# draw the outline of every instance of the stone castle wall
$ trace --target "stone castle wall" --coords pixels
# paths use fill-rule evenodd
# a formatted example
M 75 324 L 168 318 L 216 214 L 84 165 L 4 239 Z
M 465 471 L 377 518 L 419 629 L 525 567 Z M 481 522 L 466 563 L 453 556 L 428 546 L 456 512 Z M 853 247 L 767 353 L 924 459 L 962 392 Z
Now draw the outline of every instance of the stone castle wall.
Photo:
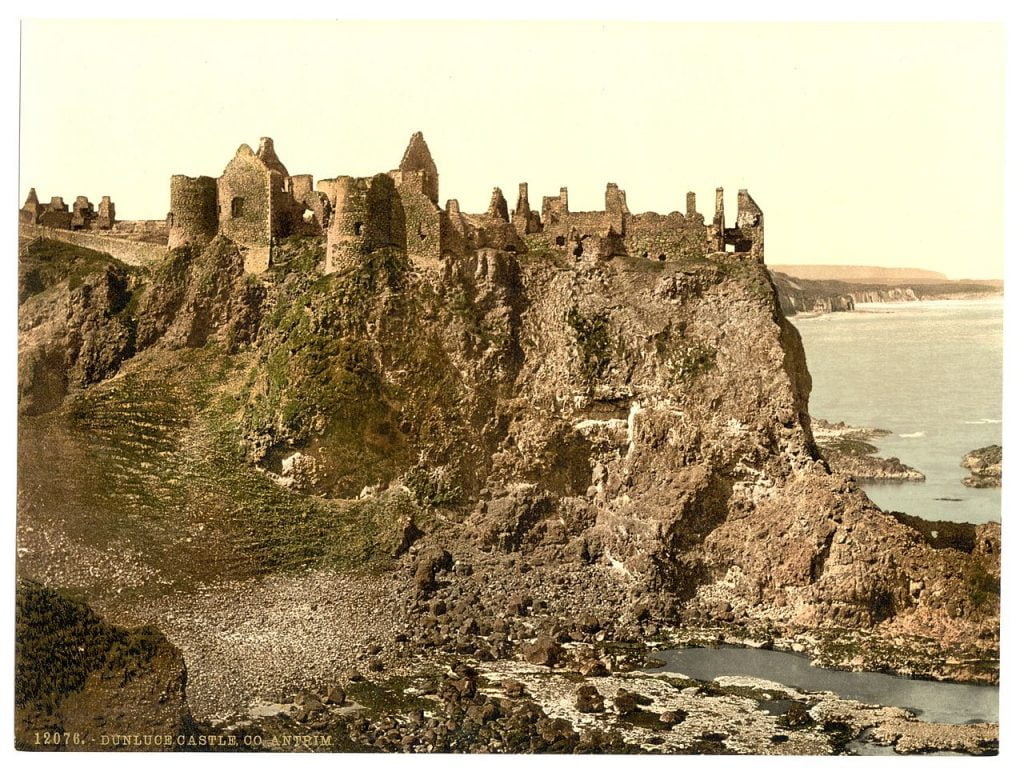
M 111 237 L 100 233 L 80 230 L 59 229 L 24 223 L 19 226 L 23 235 L 46 238 L 85 248 L 110 254 L 114 258 L 134 266 L 145 266 L 158 261 L 166 255 L 167 246 Z
M 438 172 L 421 132 L 414 133 L 397 169 L 367 177 L 342 176 L 319 181 L 315 190 L 312 175 L 291 175 L 277 155 L 271 138 L 261 138 L 258 151 L 243 143 L 218 178 L 173 175 L 166 229 L 167 247 L 203 246 L 219 234 L 236 243 L 244 255 L 246 271 L 260 273 L 270 267 L 277 242 L 291 236 L 327 236 L 326 272 L 365 261 L 366 255 L 381 249 L 403 250 L 416 265 L 440 266 L 446 257 L 490 249 L 515 253 L 527 252 L 527 242 L 544 244 L 577 259 L 600 260 L 623 255 L 654 260 L 691 260 L 731 248 L 738 256 L 764 262 L 763 213 L 744 188 L 739 191 L 736 226 L 725 227 L 723 189 L 716 189 L 715 216 L 709 225 L 696 210 L 696 194 L 686 193 L 686 212 L 630 214 L 625 193 L 614 183 L 607 183 L 604 210 L 571 212 L 566 187 L 556 196 L 543 196 L 540 213 L 530 208 L 527 183 L 521 183 L 513 213 L 499 187 L 495 188 L 486 214 L 461 214 L 456 200 L 450 200 L 443 211 L 438 205 Z M 59 196 L 43 206 L 33 188 L 18 216 L 23 224 L 67 229 L 124 231 L 116 222 L 113 201 L 104 196 L 97 213 L 86 197 L 78 197 L 70 210 Z M 100 240 L 80 243 L 131 256 L 147 251 Z M 164 230 L 141 228 L 126 235 L 135 243 L 150 242 Z
M 243 144 L 217 181 L 217 193 L 219 232 L 243 247 L 257 247 L 270 246 L 273 238 L 271 203 L 274 190 L 271 179 L 272 173 L 263 161 L 259 159 L 249 146 Z
M 627 255 L 660 260 L 684 260 L 702 257 L 708 253 L 707 227 L 700 218 L 688 218 L 677 211 L 666 216 L 650 213 L 626 216 L 626 236 L 624 242 Z
M 157 244 L 164 246 L 168 244 L 168 225 L 166 220 L 152 220 L 115 221 L 110 231 L 111 235 L 124 239 Z
M 405 242 L 407 251 L 410 258 L 421 263 L 439 261 L 442 251 L 442 218 L 444 214 L 423 190 L 422 186 L 399 185 L 398 190 L 404 215 L 406 237 Z

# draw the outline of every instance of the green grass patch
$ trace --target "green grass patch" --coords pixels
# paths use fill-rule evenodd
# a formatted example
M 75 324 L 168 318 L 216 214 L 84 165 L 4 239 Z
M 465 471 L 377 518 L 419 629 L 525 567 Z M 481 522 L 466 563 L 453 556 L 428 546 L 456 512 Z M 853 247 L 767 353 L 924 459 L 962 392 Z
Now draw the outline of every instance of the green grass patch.
M 73 455 L 72 465 L 62 462 L 65 479 L 52 502 L 44 500 L 38 508 L 50 514 L 74 515 L 64 526 L 80 542 L 104 550 L 117 542 L 126 542 L 144 563 L 158 570 L 161 585 L 183 586 L 225 578 L 243 578 L 266 573 L 322 567 L 375 573 L 389 567 L 404 541 L 404 530 L 410 520 L 422 525 L 427 516 L 408 493 L 392 491 L 360 501 L 334 501 L 284 489 L 249 463 L 239 442 L 240 399 L 216 388 L 236 379 L 245 359 L 210 347 L 175 351 L 175 380 L 169 383 L 159 362 L 73 396 L 61 417 L 46 419 L 51 426 L 41 432 L 43 446 L 59 439 L 60 426 L 72 439 L 58 442 L 62 456 Z M 27 469 L 28 479 L 48 477 L 44 467 Z

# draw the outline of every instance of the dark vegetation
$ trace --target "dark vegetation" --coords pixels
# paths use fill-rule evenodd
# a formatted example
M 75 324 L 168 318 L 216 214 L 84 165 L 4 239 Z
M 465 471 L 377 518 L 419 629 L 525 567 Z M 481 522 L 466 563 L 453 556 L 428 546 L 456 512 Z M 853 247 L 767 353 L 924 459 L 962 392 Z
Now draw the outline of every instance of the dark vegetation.
M 112 271 L 116 274 L 125 278 L 141 275 L 141 271 L 126 264 L 104 253 L 43 238 L 30 241 L 22 248 L 19 265 L 19 287 L 18 300 L 20 304 L 35 295 L 56 284 L 66 282 L 71 291 L 81 287 L 86 278 L 95 274 L 105 274 Z M 123 309 L 127 305 L 130 294 L 126 294 L 124 302 L 119 309 Z
M 573 333 L 573 338 L 579 350 L 584 371 L 589 380 L 597 379 L 603 375 L 611 360 L 611 341 L 609 333 L 609 317 L 607 312 L 596 312 L 589 315 L 582 312 L 575 305 L 566 312 L 566 322 Z
M 115 675 L 126 681 L 143 669 L 152 658 L 162 637 L 155 629 L 146 627 L 130 631 L 110 626 L 94 614 L 88 606 L 65 597 L 32 581 L 19 580 L 16 593 L 15 670 L 15 702 L 17 706 L 36 703 L 47 713 L 52 713 L 66 696 L 80 689 L 91 672 L 98 671 Z

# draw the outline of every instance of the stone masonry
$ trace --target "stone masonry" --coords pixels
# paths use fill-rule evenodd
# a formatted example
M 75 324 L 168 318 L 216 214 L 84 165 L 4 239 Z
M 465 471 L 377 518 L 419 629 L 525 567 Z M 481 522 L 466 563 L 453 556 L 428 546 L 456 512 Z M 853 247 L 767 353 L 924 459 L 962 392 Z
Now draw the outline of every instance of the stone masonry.
M 202 247 L 219 234 L 233 240 L 244 253 L 246 270 L 257 274 L 271 266 L 278 241 L 294 235 L 324 236 L 327 242 L 326 273 L 358 265 L 368 254 L 385 249 L 403 251 L 420 267 L 442 267 L 455 257 L 483 251 L 524 252 L 542 246 L 576 260 L 603 260 L 623 256 L 658 261 L 685 261 L 730 251 L 738 258 L 764 263 L 764 214 L 745 188 L 738 192 L 736 224 L 730 228 L 725 225 L 723 188 L 716 189 L 714 216 L 709 224 L 697 210 L 696 193 L 687 192 L 685 212 L 632 214 L 628 209 L 625 192 L 614 183 L 607 184 L 603 211 L 572 211 L 566 187 L 556 196 L 543 196 L 540 211 L 531 209 L 527 183 L 520 183 L 515 209 L 511 210 L 501 188 L 494 188 L 486 213 L 464 214 L 455 198 L 439 206 L 439 173 L 422 133 L 413 134 L 397 169 L 367 177 L 338 176 L 313 183 L 312 175 L 291 175 L 278 156 L 271 138 L 262 138 L 256 151 L 243 143 L 219 177 L 173 175 L 170 188 L 170 209 L 166 219 L 168 248 Z M 78 197 L 70 209 L 59 196 L 42 205 L 33 188 L 20 212 L 21 223 L 64 230 L 111 230 L 115 223 L 114 203 L 104 196 L 97 211 L 86 197 Z
M 77 196 L 71 208 L 65 203 L 62 197 L 53 197 L 48 204 L 41 204 L 33 187 L 19 212 L 19 222 L 25 225 L 78 231 L 87 230 L 110 231 L 115 223 L 115 207 L 109 196 L 102 196 L 98 212 L 86 196 Z

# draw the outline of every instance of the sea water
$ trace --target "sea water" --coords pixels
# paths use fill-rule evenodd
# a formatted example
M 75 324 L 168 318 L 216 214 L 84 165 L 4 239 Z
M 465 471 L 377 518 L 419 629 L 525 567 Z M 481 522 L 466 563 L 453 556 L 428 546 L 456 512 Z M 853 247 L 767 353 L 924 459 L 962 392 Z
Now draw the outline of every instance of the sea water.
M 808 692 L 830 691 L 841 697 L 876 705 L 893 706 L 910 709 L 923 721 L 954 724 L 981 722 L 994 722 L 998 720 L 998 687 L 921 680 L 875 672 L 853 672 L 825 669 L 812 665 L 807 658 L 793 654 L 768 650 L 737 647 L 717 648 L 685 648 L 658 652 L 653 655 L 665 663 L 663 667 L 649 670 L 681 674 L 700 681 L 711 681 L 724 676 L 750 676 L 772 681 Z
M 894 456 L 925 474 L 926 482 L 899 482 L 862 485 L 865 491 L 880 508 L 910 513 L 928 519 L 977 523 L 1000 520 L 1000 489 L 973 489 L 960 483 L 969 472 L 960 466 L 961 458 L 970 450 L 1001 442 L 1003 299 L 999 298 L 858 305 L 855 311 L 792 319 L 800 331 L 813 384 L 810 400 L 811 417 L 857 426 L 891 430 L 893 434 L 872 441 L 882 457 Z

